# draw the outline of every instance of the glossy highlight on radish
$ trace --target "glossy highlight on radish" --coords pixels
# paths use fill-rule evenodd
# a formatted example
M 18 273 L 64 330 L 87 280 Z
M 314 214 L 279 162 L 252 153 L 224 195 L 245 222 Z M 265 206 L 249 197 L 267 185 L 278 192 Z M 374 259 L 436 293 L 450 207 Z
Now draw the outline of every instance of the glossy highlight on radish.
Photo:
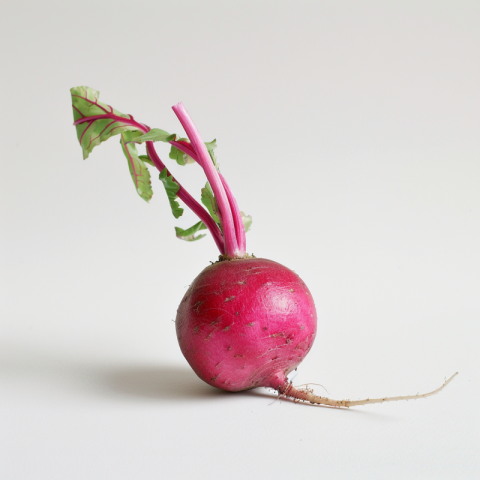
M 85 160 L 97 145 L 117 135 L 137 194 L 147 202 L 152 198 L 153 192 L 149 168 L 157 169 L 174 218 L 182 216 L 184 210 L 178 200 L 195 213 L 200 221 L 186 229 L 175 227 L 176 238 L 189 242 L 197 241 L 206 235 L 198 233 L 208 229 L 220 253 L 218 261 L 205 268 L 191 284 L 179 306 L 176 319 L 177 336 L 181 351 L 196 374 L 209 385 L 228 391 L 240 391 L 260 387 L 273 388 L 283 398 L 336 407 L 345 407 L 390 401 L 423 398 L 438 392 L 453 379 L 454 375 L 435 391 L 419 395 L 350 401 L 320 397 L 307 388 L 295 388 L 286 378 L 303 360 L 312 347 L 317 329 L 317 316 L 312 296 L 306 285 L 294 271 L 274 261 L 255 257 L 247 253 L 245 235 L 252 223 L 252 218 L 240 211 L 237 201 L 219 168 L 215 153 L 216 140 L 205 143 L 183 104 L 179 103 L 172 108 L 185 131 L 186 137 L 148 126 L 99 101 L 99 91 L 84 86 L 71 89 L 72 105 L 77 136 Z M 204 171 L 207 181 L 201 191 L 200 204 L 172 175 L 156 151 L 156 141 L 170 146 L 169 158 L 182 166 L 196 164 Z M 137 145 L 146 146 L 145 154 L 138 154 Z

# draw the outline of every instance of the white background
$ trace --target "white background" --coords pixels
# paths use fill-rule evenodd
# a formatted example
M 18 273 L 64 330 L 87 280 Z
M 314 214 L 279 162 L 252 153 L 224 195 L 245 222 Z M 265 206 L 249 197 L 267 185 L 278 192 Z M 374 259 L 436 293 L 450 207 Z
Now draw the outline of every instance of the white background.
M 0 20 L 1 76 L 0 117 L 3 140 L 0 182 L 0 479 L 6 480 L 322 478 L 339 479 L 479 479 L 479 439 L 480 197 L 480 4 L 476 1 L 241 1 L 44 1 L 10 2 L 3 6 Z M 137 197 L 116 137 L 98 147 L 84 163 L 73 126 L 69 87 L 87 85 L 101 91 L 101 100 L 153 127 L 182 133 L 170 106 L 183 100 L 206 141 L 217 137 L 219 162 L 243 210 L 254 217 L 247 250 L 292 268 L 305 280 L 316 300 L 319 318 L 317 341 L 294 381 L 322 383 L 333 398 L 359 398 L 431 391 L 457 370 L 461 373 L 442 393 L 428 399 L 338 410 L 279 401 L 267 390 L 230 394 L 213 389 L 194 376 L 178 348 L 173 321 L 178 304 L 191 280 L 218 254 L 210 237 L 192 245 L 175 239 L 173 227 L 193 224 L 193 215 L 174 221 L 159 180 L 154 178 L 154 198 L 149 205 Z M 197 166 L 176 168 L 161 144 L 158 152 L 196 197 L 204 181 Z

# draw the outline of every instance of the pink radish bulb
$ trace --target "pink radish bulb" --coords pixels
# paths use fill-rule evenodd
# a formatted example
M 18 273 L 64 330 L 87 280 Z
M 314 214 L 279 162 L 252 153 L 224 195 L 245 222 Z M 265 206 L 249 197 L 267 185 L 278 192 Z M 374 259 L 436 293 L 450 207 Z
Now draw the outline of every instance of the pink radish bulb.
M 160 172 L 159 179 L 163 185 L 174 217 L 179 219 L 184 210 L 177 200 L 181 201 L 197 215 L 199 222 L 187 229 L 175 227 L 177 238 L 190 242 L 202 238 L 198 231 L 209 230 L 220 253 L 220 261 L 203 270 L 187 291 L 178 309 L 176 327 L 179 344 L 186 359 L 198 376 L 212 386 L 231 391 L 239 391 L 261 386 L 274 388 L 281 395 L 295 400 L 340 407 L 426 397 L 440 391 L 456 374 L 435 391 L 421 395 L 359 400 L 335 400 L 314 395 L 310 389 L 296 389 L 287 379 L 287 375 L 299 365 L 311 348 L 315 338 L 317 317 L 312 296 L 303 281 L 291 270 L 273 261 L 253 257 L 247 254 L 245 234 L 251 223 L 251 217 L 242 213 L 226 180 L 220 172 L 214 151 L 217 141 L 204 143 L 197 128 L 181 103 L 172 107 L 189 138 L 182 138 L 160 129 L 153 129 L 99 101 L 99 92 L 87 87 L 71 88 L 72 106 L 77 135 L 85 160 L 95 147 L 115 135 L 120 135 L 120 142 L 136 191 L 141 198 L 148 202 L 153 194 L 149 165 Z M 162 142 L 170 145 L 169 157 L 182 166 L 196 163 L 204 172 L 208 180 L 201 192 L 201 204 L 172 176 L 155 149 L 154 142 Z M 259 190 L 264 187 L 252 171 L 252 178 Z M 138 155 L 137 146 L 146 144 L 146 154 Z M 141 243 L 145 244 L 147 235 L 141 232 Z
M 239 391 L 261 386 L 275 389 L 286 388 L 288 384 L 287 375 L 298 366 L 310 350 L 316 335 L 317 316 L 313 299 L 306 285 L 296 273 L 274 261 L 256 258 L 216 262 L 203 270 L 189 288 L 179 306 L 176 319 L 177 336 L 181 350 L 191 367 L 201 379 L 213 386 L 230 391 Z

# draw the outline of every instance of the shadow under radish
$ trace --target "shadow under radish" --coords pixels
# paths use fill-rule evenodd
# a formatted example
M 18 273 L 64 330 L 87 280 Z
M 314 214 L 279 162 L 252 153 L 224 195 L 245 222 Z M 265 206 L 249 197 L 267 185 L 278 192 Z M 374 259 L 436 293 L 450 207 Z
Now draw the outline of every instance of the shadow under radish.
M 155 400 L 167 400 L 182 401 L 218 398 L 229 393 L 211 387 L 198 378 L 188 366 L 184 367 L 175 365 L 143 365 L 139 366 L 111 368 L 103 373 L 98 377 L 107 391 L 113 394 Z

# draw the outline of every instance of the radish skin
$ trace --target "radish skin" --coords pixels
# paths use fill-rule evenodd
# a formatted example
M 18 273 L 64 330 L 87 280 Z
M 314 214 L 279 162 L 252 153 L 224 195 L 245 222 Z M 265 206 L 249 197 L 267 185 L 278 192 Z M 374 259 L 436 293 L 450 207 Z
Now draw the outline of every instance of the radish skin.
M 287 375 L 297 367 L 310 350 L 316 335 L 317 316 L 313 299 L 306 285 L 296 273 L 274 261 L 254 258 L 218 262 L 209 266 L 197 277 L 189 288 L 179 306 L 176 319 L 177 338 L 182 352 L 192 368 L 201 379 L 213 386 L 230 391 L 240 391 L 260 386 L 278 389 L 280 385 L 288 385 Z

